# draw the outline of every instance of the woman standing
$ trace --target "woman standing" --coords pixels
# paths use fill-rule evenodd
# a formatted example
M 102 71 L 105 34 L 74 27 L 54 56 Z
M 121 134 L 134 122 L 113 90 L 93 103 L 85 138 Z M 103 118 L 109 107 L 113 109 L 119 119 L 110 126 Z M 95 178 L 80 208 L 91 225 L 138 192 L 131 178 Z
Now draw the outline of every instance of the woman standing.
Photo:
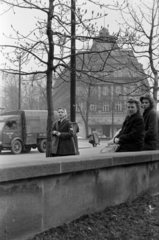
M 145 129 L 144 147 L 143 150 L 157 150 L 158 148 L 159 141 L 158 136 L 158 127 L 159 129 L 158 122 L 158 117 L 157 112 L 154 108 L 155 105 L 154 102 L 153 98 L 148 94 L 146 94 L 140 98 L 141 105 L 143 109 L 143 114 Z
M 77 154 L 77 150 L 75 144 L 73 136 L 73 127 L 71 121 L 70 122 L 67 118 L 67 113 L 66 109 L 62 108 L 59 108 L 57 111 L 59 120 L 55 121 L 53 125 L 52 134 L 53 134 L 52 145 L 52 156 L 62 156 L 71 155 L 75 155 Z
M 140 113 L 140 101 L 134 98 L 130 98 L 127 102 L 127 110 L 128 114 L 127 115 L 120 131 L 113 139 L 113 141 L 111 140 L 108 144 L 108 145 L 115 144 L 113 143 L 119 144 L 119 148 L 115 151 L 117 152 L 121 152 L 138 151 L 142 151 L 143 147 L 144 139 L 144 122 L 143 118 Z

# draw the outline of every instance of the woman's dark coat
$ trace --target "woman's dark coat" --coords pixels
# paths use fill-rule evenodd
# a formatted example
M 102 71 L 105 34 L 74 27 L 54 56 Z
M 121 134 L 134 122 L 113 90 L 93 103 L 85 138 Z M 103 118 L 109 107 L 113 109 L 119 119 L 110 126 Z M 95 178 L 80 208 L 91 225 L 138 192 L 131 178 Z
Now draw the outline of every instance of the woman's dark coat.
M 119 142 L 120 146 L 117 152 L 136 151 L 140 151 L 143 149 L 144 137 L 144 122 L 143 117 L 138 113 L 136 113 L 131 116 L 127 116 L 124 122 L 121 130 L 117 136 L 114 138 L 119 138 Z
M 58 121 L 54 122 L 52 131 L 57 131 L 61 133 L 61 134 L 59 137 L 55 135 L 53 135 L 52 144 L 52 151 L 53 155 L 62 156 L 69 155 L 73 155 L 77 154 L 76 151 L 76 149 L 73 137 L 73 128 L 72 124 L 69 120 L 65 119 L 62 122 Z
M 158 116 L 156 110 L 152 108 L 149 108 L 145 110 L 143 114 L 145 129 L 144 147 L 144 150 L 157 150 L 158 148 L 158 143 L 159 139 L 158 138 Z

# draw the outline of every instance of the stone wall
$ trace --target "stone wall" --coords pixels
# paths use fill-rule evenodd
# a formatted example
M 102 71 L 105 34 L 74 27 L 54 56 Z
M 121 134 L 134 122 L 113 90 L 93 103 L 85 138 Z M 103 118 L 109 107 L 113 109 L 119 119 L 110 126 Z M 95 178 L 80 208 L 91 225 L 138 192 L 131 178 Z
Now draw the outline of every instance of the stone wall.
M 149 152 L 101 154 L 98 156 L 76 156 L 46 159 L 39 161 L 33 159 L 32 163 L 19 163 L 18 166 L 13 164 L 1 166 L 0 171 L 0 239 L 11 240 L 24 240 L 48 229 L 71 221 L 85 214 L 103 210 L 108 206 L 117 204 L 134 199 L 143 193 L 147 191 L 154 193 L 159 192 L 159 151 L 153 151 Z

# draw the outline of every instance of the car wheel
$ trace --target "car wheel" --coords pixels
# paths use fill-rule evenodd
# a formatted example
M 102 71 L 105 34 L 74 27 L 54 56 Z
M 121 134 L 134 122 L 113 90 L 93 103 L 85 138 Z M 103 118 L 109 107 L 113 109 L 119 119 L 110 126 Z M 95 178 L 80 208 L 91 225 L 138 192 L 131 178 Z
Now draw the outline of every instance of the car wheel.
M 12 142 L 11 148 L 11 152 L 14 154 L 20 154 L 22 151 L 22 143 L 18 140 L 16 140 Z
M 41 139 L 38 145 L 38 151 L 42 153 L 46 152 L 46 139 L 43 139 L 42 141 Z

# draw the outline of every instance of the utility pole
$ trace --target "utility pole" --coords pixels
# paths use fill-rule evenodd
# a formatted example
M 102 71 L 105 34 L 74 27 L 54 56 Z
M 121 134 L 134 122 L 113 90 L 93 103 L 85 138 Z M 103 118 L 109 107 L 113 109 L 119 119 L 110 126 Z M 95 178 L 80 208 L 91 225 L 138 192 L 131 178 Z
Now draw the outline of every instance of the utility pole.
M 113 92 L 112 105 L 112 139 L 114 136 L 114 119 L 115 105 L 115 83 L 113 83 L 113 89 L 112 94 Z
M 76 62 L 75 51 L 76 47 L 75 40 L 75 8 L 76 10 L 75 1 L 77 0 L 71 0 L 71 65 L 70 88 L 70 117 L 72 122 L 75 122 L 76 120 Z
M 21 110 L 21 56 L 19 56 L 19 89 L 18 102 L 18 110 Z

